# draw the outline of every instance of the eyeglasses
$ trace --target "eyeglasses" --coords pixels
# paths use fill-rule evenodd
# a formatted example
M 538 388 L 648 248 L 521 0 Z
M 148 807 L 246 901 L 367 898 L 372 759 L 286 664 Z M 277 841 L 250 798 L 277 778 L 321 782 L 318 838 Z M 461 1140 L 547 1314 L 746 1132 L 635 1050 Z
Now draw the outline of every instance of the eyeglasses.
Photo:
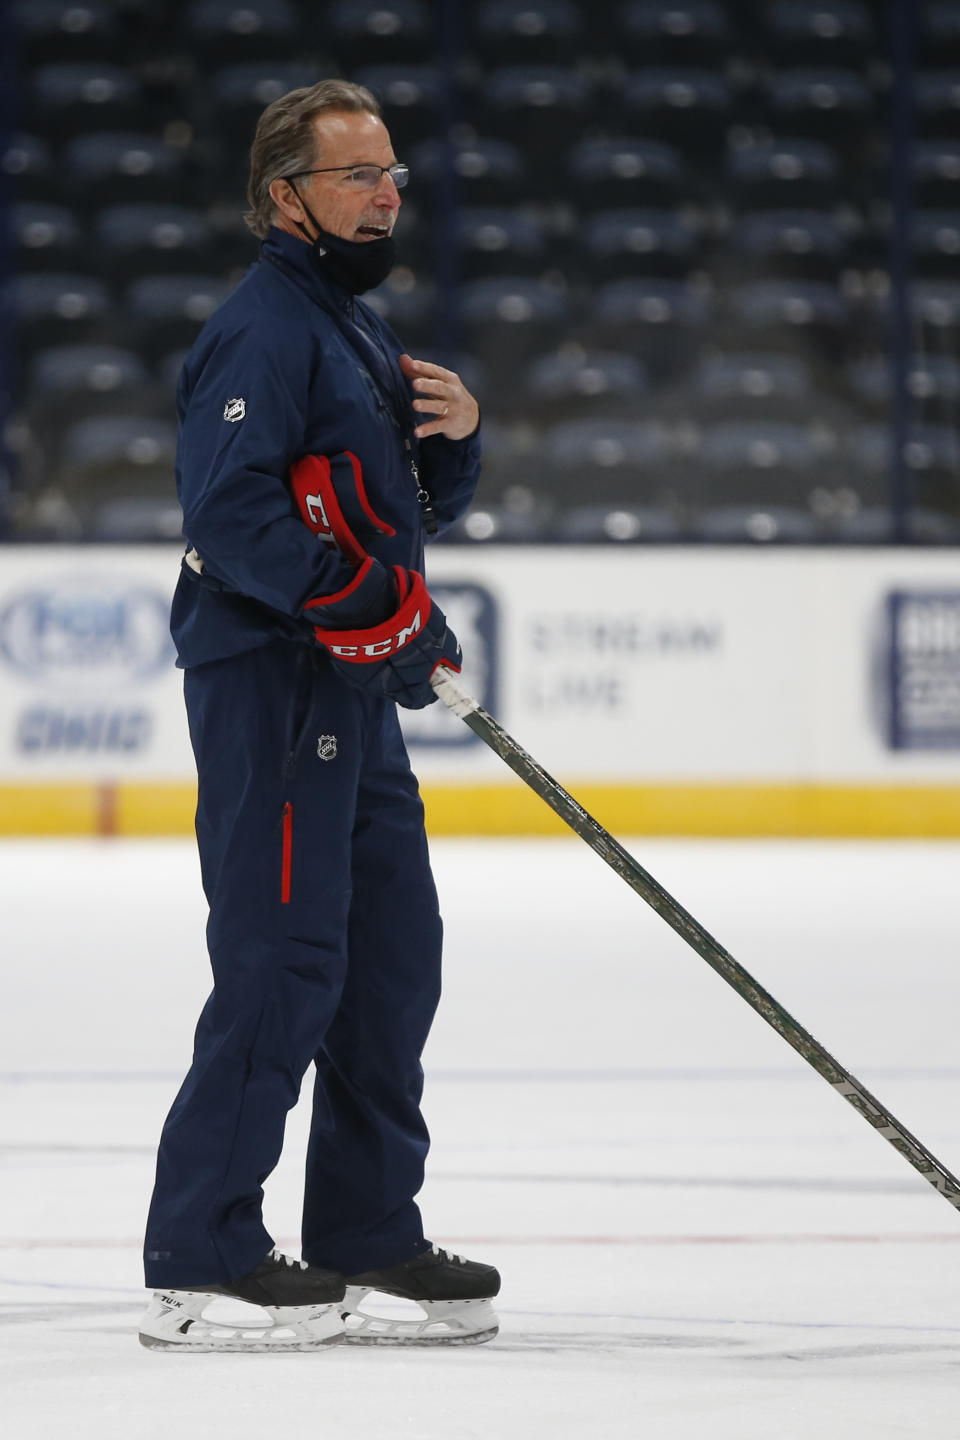
M 398 190 L 405 187 L 409 179 L 409 168 L 405 165 L 396 163 L 390 166 L 384 167 L 373 164 L 353 166 L 326 167 L 299 172 L 287 178 L 292 180 L 302 175 L 309 175 L 321 173 L 349 172 L 346 178 L 359 189 L 376 189 L 383 174 L 388 174 Z

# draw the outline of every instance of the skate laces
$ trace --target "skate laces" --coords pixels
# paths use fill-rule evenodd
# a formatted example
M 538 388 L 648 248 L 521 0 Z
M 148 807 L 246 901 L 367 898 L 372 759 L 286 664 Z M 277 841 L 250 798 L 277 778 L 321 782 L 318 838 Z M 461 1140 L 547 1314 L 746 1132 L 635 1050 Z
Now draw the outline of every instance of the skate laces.
M 431 1248 L 433 1254 L 452 1263 L 466 1264 L 465 1258 L 450 1251 L 433 1244 Z
M 296 1259 L 275 1248 L 269 1254 L 267 1258 L 278 1263 L 282 1263 L 291 1268 L 298 1267 L 305 1270 L 307 1267 L 307 1262 Z

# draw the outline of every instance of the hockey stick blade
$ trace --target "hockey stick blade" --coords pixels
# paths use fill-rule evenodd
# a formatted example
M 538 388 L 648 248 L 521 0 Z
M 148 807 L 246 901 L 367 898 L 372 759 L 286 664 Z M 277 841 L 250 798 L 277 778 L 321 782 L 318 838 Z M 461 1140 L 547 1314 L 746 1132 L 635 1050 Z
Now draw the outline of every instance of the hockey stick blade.
M 441 668 L 434 673 L 431 682 L 440 700 L 484 742 L 582 839 L 701 956 L 728 984 L 842 1096 L 955 1208 L 960 1210 L 960 1181 L 803 1027 L 613 838 L 570 794 L 537 763 L 461 685 L 449 670 Z

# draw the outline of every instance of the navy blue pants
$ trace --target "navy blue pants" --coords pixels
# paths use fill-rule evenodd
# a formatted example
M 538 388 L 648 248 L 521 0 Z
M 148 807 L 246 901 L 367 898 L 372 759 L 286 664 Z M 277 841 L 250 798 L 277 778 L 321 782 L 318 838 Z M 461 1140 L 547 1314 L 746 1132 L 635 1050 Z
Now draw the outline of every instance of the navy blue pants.
M 405 1260 L 426 1247 L 415 1197 L 421 1186 L 429 1138 L 419 1109 L 423 1080 L 420 1058 L 439 997 L 442 929 L 424 832 L 422 808 L 392 703 L 366 697 L 334 675 L 325 659 L 305 646 L 280 642 L 185 672 L 185 697 L 199 780 L 197 829 L 203 884 L 210 909 L 207 937 L 215 984 L 198 1023 L 192 1065 L 163 1128 L 145 1246 L 146 1285 L 187 1288 L 234 1279 L 253 1270 L 275 1244 L 262 1223 L 262 1185 L 279 1160 L 287 1111 L 296 1103 L 305 1070 L 316 1062 L 316 1082 L 306 1170 L 302 1234 L 303 1258 L 348 1274 Z

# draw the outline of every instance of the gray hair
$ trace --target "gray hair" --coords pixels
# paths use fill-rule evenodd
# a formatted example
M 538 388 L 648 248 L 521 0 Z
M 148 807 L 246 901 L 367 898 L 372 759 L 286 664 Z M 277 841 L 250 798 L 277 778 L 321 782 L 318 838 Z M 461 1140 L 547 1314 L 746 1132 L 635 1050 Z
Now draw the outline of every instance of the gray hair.
M 275 216 L 275 206 L 268 189 L 274 180 L 298 174 L 314 167 L 317 156 L 316 140 L 312 123 L 318 115 L 327 111 L 368 112 L 380 118 L 381 110 L 375 96 L 365 87 L 344 80 L 328 79 L 309 87 L 294 89 L 269 104 L 259 118 L 250 152 L 250 167 L 247 197 L 250 208 L 243 217 L 247 225 L 258 238 L 266 237 Z

